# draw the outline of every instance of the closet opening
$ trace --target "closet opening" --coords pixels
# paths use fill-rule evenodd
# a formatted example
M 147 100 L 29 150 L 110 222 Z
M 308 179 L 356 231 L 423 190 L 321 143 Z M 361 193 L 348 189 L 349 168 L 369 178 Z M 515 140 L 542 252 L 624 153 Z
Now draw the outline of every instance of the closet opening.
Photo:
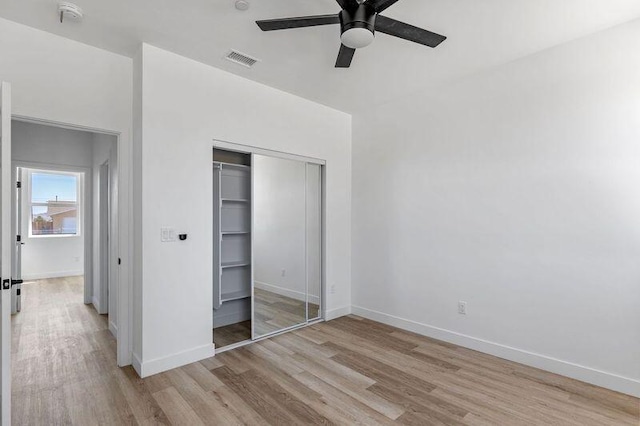
M 322 183 L 324 161 L 217 141 L 213 152 L 213 341 L 216 351 L 225 350 L 303 326 L 322 319 L 323 271 L 323 200 Z
M 213 180 L 214 196 L 214 286 L 213 341 L 216 348 L 222 348 L 251 339 L 251 298 L 252 294 L 251 273 L 251 155 L 214 149 L 214 176 Z

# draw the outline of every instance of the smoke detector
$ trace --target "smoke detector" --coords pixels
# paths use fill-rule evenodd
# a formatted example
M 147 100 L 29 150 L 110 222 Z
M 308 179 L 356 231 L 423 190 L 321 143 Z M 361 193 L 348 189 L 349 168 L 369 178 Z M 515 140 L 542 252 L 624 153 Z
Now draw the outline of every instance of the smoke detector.
M 60 22 L 62 23 L 65 17 L 78 21 L 82 20 L 83 14 L 82 9 L 75 4 L 68 2 L 60 2 L 58 5 L 58 11 L 60 18 Z
M 235 3 L 235 7 L 237 10 L 244 11 L 248 10 L 250 5 L 248 1 L 244 0 L 237 0 Z

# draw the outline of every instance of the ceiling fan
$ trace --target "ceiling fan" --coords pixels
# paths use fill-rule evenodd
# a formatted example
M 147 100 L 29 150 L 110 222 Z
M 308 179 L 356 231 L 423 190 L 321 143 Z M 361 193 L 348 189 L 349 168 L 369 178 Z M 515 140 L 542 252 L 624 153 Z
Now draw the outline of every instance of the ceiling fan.
M 372 43 L 375 37 L 375 31 L 380 32 L 434 48 L 444 41 L 446 37 L 381 15 L 379 14 L 399 0 L 336 0 L 342 9 L 338 14 L 308 16 L 265 20 L 256 21 L 257 25 L 264 31 L 268 31 L 336 24 L 341 24 L 341 45 L 335 67 L 340 68 L 349 68 L 356 49 L 365 47 Z

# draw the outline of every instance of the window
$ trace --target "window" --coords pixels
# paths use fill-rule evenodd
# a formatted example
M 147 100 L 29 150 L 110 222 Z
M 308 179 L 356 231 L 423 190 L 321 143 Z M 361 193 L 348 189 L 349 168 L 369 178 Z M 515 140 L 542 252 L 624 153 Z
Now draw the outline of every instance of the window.
M 28 170 L 29 194 L 29 204 L 28 208 L 29 220 L 29 233 L 31 237 L 46 236 L 75 236 L 80 235 L 79 195 L 80 193 L 81 173 L 54 172 L 35 170 Z

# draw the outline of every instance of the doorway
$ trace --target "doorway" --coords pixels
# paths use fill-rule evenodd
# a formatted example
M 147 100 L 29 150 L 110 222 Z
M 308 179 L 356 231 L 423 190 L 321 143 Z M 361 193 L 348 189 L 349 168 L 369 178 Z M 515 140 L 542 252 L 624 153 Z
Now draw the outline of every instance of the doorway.
M 14 364 L 14 388 L 19 388 L 20 374 L 28 363 L 36 361 L 34 367 L 37 375 L 38 368 L 71 371 L 81 367 L 68 355 L 75 350 L 75 356 L 86 356 L 98 338 L 107 339 L 106 333 L 112 334 L 110 348 L 114 349 L 117 332 L 117 304 L 109 301 L 117 296 L 117 248 L 115 244 L 117 196 L 117 136 L 14 120 L 12 124 L 12 167 L 15 184 L 13 232 L 16 244 L 14 269 L 18 279 L 12 290 L 12 316 Z M 116 355 L 114 350 L 111 362 L 116 367 Z
M 42 165 L 38 168 L 30 167 L 16 167 L 16 174 L 16 247 L 16 273 L 18 278 L 26 282 L 33 282 L 43 279 L 83 276 L 85 272 L 84 262 L 85 252 L 85 233 L 91 232 L 85 228 L 85 188 L 86 172 L 78 169 Z M 20 312 L 20 287 L 13 291 L 12 313 Z

